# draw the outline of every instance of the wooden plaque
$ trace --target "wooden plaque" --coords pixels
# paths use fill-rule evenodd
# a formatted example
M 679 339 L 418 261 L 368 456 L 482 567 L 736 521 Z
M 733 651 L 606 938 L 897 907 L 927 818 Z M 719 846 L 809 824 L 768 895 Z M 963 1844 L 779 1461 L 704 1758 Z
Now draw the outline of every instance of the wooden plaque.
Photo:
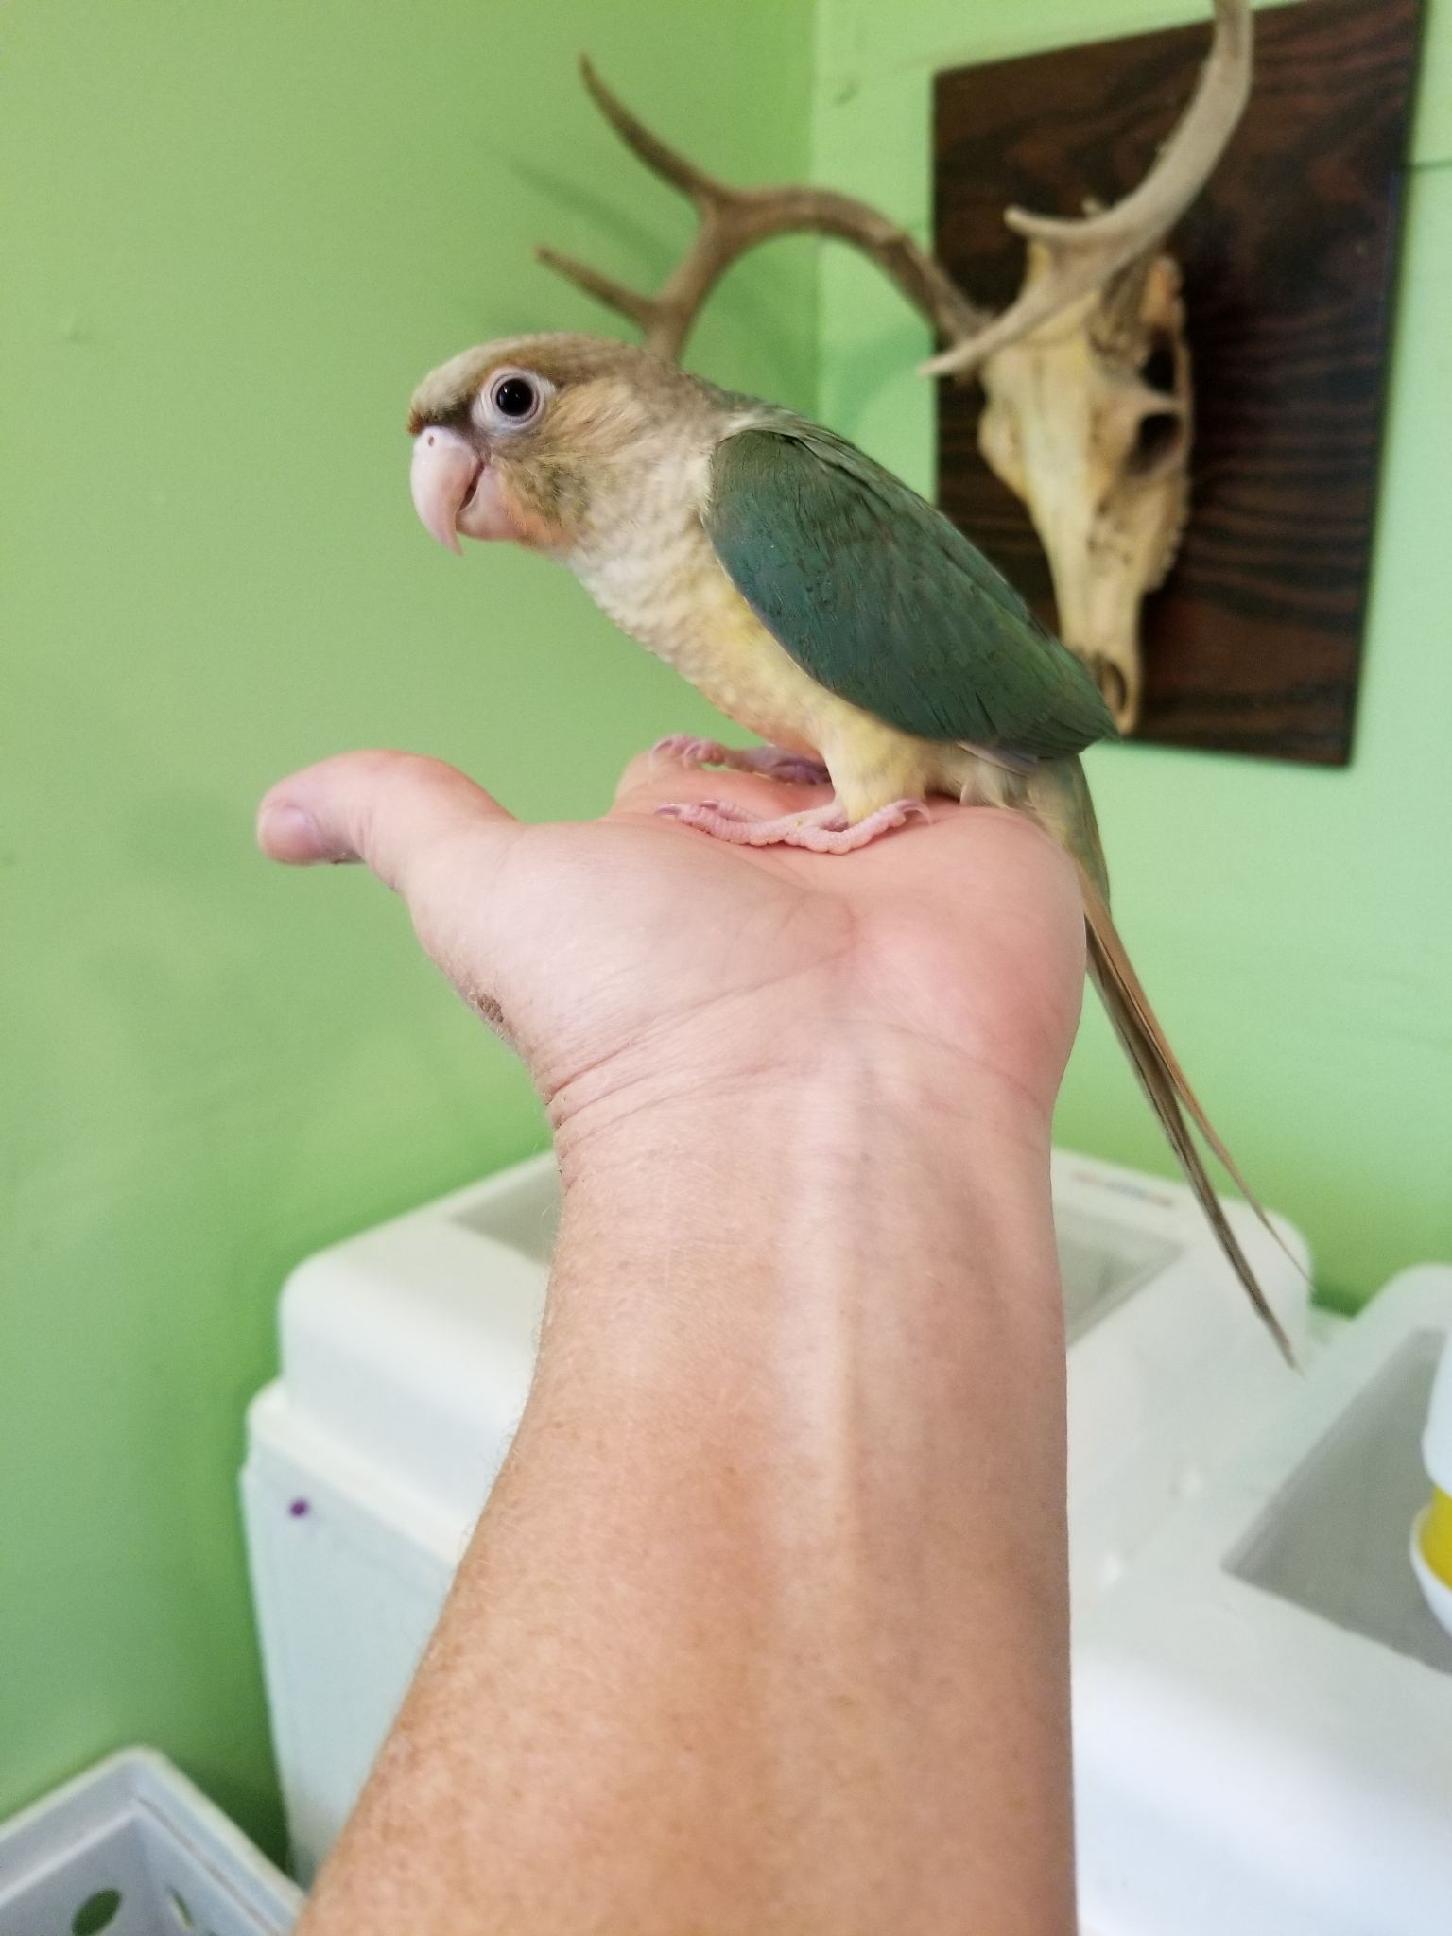
M 1420 0 L 1303 0 L 1255 15 L 1255 75 L 1250 105 L 1216 174 L 1168 243 L 1183 265 L 1196 411 L 1189 524 L 1172 574 L 1144 608 L 1145 697 L 1139 739 L 1337 766 L 1349 761 L 1369 569 L 1398 229 L 1421 12 Z M 936 247 L 952 274 L 975 300 L 1002 307 L 1018 290 L 1024 249 L 1001 219 L 1010 202 L 1045 213 L 1078 214 L 1087 195 L 1109 203 L 1138 182 L 1190 96 L 1211 39 L 1210 19 L 1199 25 L 942 73 L 935 82 Z M 939 503 L 1054 623 L 1047 565 L 1025 511 L 977 454 L 978 386 L 941 385 Z

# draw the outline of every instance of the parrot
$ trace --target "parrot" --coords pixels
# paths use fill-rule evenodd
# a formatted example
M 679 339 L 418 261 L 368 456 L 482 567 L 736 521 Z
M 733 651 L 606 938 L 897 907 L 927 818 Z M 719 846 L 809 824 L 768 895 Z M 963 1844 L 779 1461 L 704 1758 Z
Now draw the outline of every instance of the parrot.
M 1271 1232 L 1281 1241 L 1190 1087 L 1141 986 L 1110 914 L 1108 874 L 1080 753 L 1117 732 L 1093 678 L 979 550 L 933 505 L 843 437 L 781 406 L 720 388 L 643 347 L 580 334 L 538 333 L 467 348 L 425 376 L 410 399 L 411 499 L 425 530 L 456 553 L 461 538 L 511 541 L 563 562 L 618 627 L 693 683 L 716 708 L 765 743 L 748 750 L 682 735 L 660 743 L 688 764 L 744 768 L 780 780 L 831 783 L 829 804 L 769 818 L 718 801 L 664 805 L 659 812 L 721 841 L 845 856 L 925 815 L 930 794 L 1028 813 L 1074 860 L 1083 897 L 1088 965 L 1118 1038 L 1228 1261 L 1288 1362 L 1291 1346 L 1226 1216 L 1190 1127 L 1193 1123 Z

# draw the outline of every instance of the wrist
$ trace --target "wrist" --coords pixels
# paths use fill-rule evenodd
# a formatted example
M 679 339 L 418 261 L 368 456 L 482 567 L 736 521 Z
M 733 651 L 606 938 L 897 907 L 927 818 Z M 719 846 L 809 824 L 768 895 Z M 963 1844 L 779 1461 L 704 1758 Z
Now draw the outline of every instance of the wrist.
M 679 1339 L 723 1341 L 716 1321 L 724 1302 L 758 1305 L 732 1325 L 728 1344 L 754 1350 L 753 1329 L 790 1304 L 805 1332 L 834 1336 L 842 1314 L 876 1293 L 917 1306 L 938 1302 L 948 1329 L 959 1328 L 963 1296 L 988 1297 L 1021 1319 L 1026 1340 L 1059 1350 L 1060 1306 L 1048 1184 L 1049 1117 L 1033 1096 L 991 1070 L 930 1045 L 881 1032 L 800 1039 L 770 1065 L 696 1065 L 688 1074 L 659 1059 L 649 1078 L 603 1090 L 563 1116 L 556 1141 L 565 1190 L 553 1308 L 585 1310 L 591 1350 L 604 1344 L 598 1313 L 608 1305 L 611 1328 L 626 1338 L 655 1325 L 664 1306 L 679 1306 L 685 1317 Z M 858 1324 L 857 1343 L 869 1346 L 873 1322 Z
M 917 1150 L 928 1162 L 999 1169 L 1014 1154 L 1035 1164 L 1047 1159 L 1053 1102 L 994 1061 L 885 1023 L 834 1027 L 763 1029 L 744 1044 L 708 1030 L 639 1048 L 588 1067 L 550 1092 L 548 1103 L 565 1189 L 605 1174 L 620 1179 L 688 1150 L 726 1171 L 737 1166 L 749 1148 L 800 1171 L 831 1172 L 875 1145 Z
M 708 1547 L 728 1533 L 750 1556 L 754 1592 L 773 1579 L 783 1592 L 824 1555 L 895 1585 L 923 1570 L 927 1551 L 954 1581 L 953 1608 L 985 1565 L 1001 1580 L 1017 1576 L 1044 1606 L 1061 1599 L 1064 1400 L 1063 1314 L 1052 1222 L 1046 1114 L 1017 1090 L 933 1056 L 855 1037 L 774 1071 L 743 1072 L 729 1090 L 656 1092 L 600 1130 L 563 1139 L 564 1207 L 539 1366 L 521 1435 L 576 1436 L 598 1459 L 606 1446 L 619 1498 L 689 1497 Z M 873 1591 L 857 1569 L 841 1594 L 858 1604 Z

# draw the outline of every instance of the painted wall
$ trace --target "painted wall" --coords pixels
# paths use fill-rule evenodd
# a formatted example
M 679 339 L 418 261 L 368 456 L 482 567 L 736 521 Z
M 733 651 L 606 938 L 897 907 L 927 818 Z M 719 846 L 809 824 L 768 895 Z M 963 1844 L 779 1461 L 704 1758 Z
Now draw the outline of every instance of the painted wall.
M 503 552 L 450 561 L 417 531 L 406 503 L 401 405 L 417 373 L 467 340 L 531 326 L 600 326 L 600 314 L 529 260 L 539 238 L 645 279 L 661 274 L 688 220 L 599 127 L 571 72 L 581 46 L 663 127 L 730 175 L 816 175 L 867 195 L 926 232 L 928 79 L 937 66 L 1194 16 L 1156 0 L 895 1 L 721 0 L 682 13 L 673 0 L 363 3 L 11 0 L 0 35 L 0 1090 L 0 1814 L 122 1741 L 156 1742 L 275 1847 L 278 1826 L 232 1492 L 245 1401 L 274 1365 L 273 1304 L 286 1268 L 319 1245 L 515 1157 L 543 1139 L 532 1097 L 512 1064 L 421 964 L 396 906 L 357 875 L 287 876 L 254 857 L 249 817 L 262 786 L 293 764 L 351 744 L 401 743 L 458 760 L 526 815 L 595 812 L 628 750 L 711 715 L 667 673 L 618 642 L 562 573 Z M 1452 1253 L 1452 997 L 1449 871 L 1452 568 L 1440 480 L 1452 393 L 1452 99 L 1448 0 L 1437 0 L 1412 192 L 1372 622 L 1356 765 L 1331 775 L 1129 747 L 1092 757 L 1126 928 L 1182 1049 L 1266 1195 L 1309 1228 L 1333 1290 L 1356 1297 L 1412 1257 Z M 909 374 L 924 339 L 888 289 L 845 252 L 778 243 L 731 274 L 692 357 L 713 375 L 811 406 L 817 297 L 823 413 L 924 485 L 932 476 L 930 393 Z M 1064 1140 L 1167 1171 L 1165 1152 L 1093 1013 L 1062 1106 Z
M 397 906 L 363 877 L 285 875 L 252 852 L 251 809 L 264 784 L 297 763 L 346 746 L 391 743 L 437 752 L 477 772 L 523 814 L 592 814 L 631 749 L 711 716 L 673 677 L 618 641 L 564 574 L 520 555 L 446 557 L 417 528 L 407 501 L 403 406 L 416 376 L 465 343 L 527 327 L 602 327 L 602 314 L 530 261 L 545 238 L 623 274 L 658 277 L 690 225 L 684 208 L 618 149 L 581 92 L 572 63 L 583 46 L 641 107 L 727 173 L 799 174 L 806 165 L 812 28 L 808 0 L 694 7 L 688 40 L 675 1 L 503 0 L 225 0 L 195 8 L 153 0 L 13 0 L 0 27 L 0 934 L 0 1815 L 116 1744 L 158 1744 L 275 1847 L 278 1827 L 233 1494 L 246 1398 L 271 1374 L 275 1296 L 287 1267 L 315 1247 L 522 1154 L 543 1140 L 534 1101 L 514 1066 L 421 963 Z M 719 292 L 696 352 L 713 373 L 811 406 L 814 382 L 812 253 L 786 245 L 748 262 Z
M 1325 1295 L 1356 1302 L 1413 1260 L 1452 1256 L 1452 851 L 1452 570 L 1446 477 L 1452 404 L 1452 0 L 1431 0 L 1408 200 L 1372 598 L 1354 765 L 1338 773 L 1136 746 L 1098 749 L 1088 756 L 1124 932 L 1180 1054 L 1250 1178 L 1311 1236 Z M 957 0 L 819 0 L 815 177 L 868 198 L 926 239 L 930 229 L 930 86 L 937 69 L 1206 17 L 1190 0 L 1002 0 L 972 8 Z M 820 282 L 822 415 L 927 491 L 934 480 L 932 394 L 912 372 L 928 337 L 886 283 L 845 248 L 824 255 Z M 1169 1175 L 1173 1164 L 1091 997 L 1057 1121 L 1060 1141 Z

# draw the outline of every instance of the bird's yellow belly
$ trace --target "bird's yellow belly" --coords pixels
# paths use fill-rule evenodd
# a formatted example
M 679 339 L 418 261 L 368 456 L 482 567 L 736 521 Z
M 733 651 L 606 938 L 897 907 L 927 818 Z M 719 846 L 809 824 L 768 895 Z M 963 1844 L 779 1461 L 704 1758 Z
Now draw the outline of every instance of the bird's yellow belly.
M 837 703 L 810 679 L 762 625 L 720 566 L 698 528 L 642 557 L 623 549 L 581 570 L 580 575 L 602 609 L 649 651 L 674 667 L 716 707 L 743 727 L 795 752 L 818 751 L 814 734 L 824 703 Z
M 713 705 L 744 728 L 789 751 L 818 753 L 824 700 L 831 698 L 809 678 L 765 629 L 733 587 L 729 597 L 701 614 L 701 622 L 663 654 Z
M 681 673 L 719 710 L 753 733 L 786 750 L 820 757 L 828 766 L 840 800 L 853 820 L 901 797 L 959 790 L 960 749 L 918 739 L 880 720 L 818 685 L 759 621 L 721 566 L 698 527 L 643 558 L 625 548 L 576 568 L 599 605 L 630 635 Z

